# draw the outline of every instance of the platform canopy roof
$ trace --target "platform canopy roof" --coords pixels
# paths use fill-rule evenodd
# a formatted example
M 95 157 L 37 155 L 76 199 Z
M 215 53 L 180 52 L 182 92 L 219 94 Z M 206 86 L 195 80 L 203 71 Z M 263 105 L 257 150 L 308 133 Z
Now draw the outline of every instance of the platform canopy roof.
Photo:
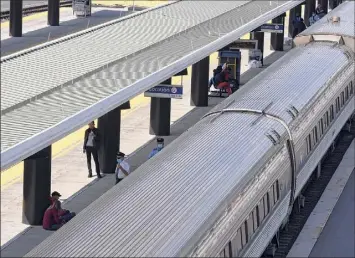
M 1 170 L 5 169 L 26 158 L 124 103 L 230 43 L 264 23 L 294 7 L 304 1 L 178 1 L 130 15 L 17 53 L 1 58 Z

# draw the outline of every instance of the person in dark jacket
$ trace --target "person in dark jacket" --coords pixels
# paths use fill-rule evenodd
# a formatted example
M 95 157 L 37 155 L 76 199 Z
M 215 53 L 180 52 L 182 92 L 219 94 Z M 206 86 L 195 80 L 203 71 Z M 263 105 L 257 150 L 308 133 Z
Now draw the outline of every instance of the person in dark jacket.
M 296 14 L 296 17 L 294 21 L 293 19 L 293 27 L 292 38 L 295 38 L 299 33 L 303 32 L 306 28 L 306 26 L 304 22 L 303 18 L 301 18 L 300 14 Z
M 97 176 L 99 178 L 101 178 L 99 162 L 98 157 L 98 151 L 100 144 L 100 138 L 99 131 L 96 127 L 95 129 L 95 124 L 93 120 L 92 122 L 88 124 L 89 127 L 85 132 L 83 150 L 84 153 L 86 153 L 88 170 L 89 171 L 88 178 L 92 177 L 91 158 L 92 155 L 95 163 L 95 164 Z
M 213 77 L 210 79 L 209 84 L 209 88 L 213 85 L 214 85 L 215 82 L 214 79 L 217 75 L 218 74 L 221 72 L 222 72 L 222 66 L 220 65 L 218 65 L 216 69 L 213 70 Z

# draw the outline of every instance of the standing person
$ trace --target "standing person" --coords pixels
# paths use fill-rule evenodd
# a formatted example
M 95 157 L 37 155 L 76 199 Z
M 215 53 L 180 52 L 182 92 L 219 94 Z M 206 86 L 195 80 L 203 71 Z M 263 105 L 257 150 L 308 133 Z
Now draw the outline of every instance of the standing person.
M 149 155 L 148 159 L 152 158 L 154 156 L 164 148 L 164 139 L 162 138 L 157 138 L 157 147 L 154 148 Z
M 125 154 L 121 152 L 118 152 L 117 157 L 117 165 L 115 174 L 116 178 L 116 184 L 123 180 L 125 177 L 129 175 L 130 171 L 130 166 L 126 160 L 125 159 Z
M 89 127 L 85 132 L 83 149 L 83 153 L 86 153 L 87 161 L 88 172 L 88 177 L 91 178 L 92 176 L 91 160 L 91 156 L 92 154 L 95 164 L 96 171 L 98 179 L 99 178 L 101 178 L 99 162 L 98 157 L 98 151 L 100 144 L 100 137 L 99 132 L 97 128 L 95 128 L 95 124 L 94 121 L 93 121 L 88 124 Z

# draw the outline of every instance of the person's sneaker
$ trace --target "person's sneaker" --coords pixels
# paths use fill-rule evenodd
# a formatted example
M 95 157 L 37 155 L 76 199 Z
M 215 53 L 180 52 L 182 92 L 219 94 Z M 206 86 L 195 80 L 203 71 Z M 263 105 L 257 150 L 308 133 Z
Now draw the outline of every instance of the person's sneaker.
M 88 174 L 88 178 L 91 178 L 92 176 L 92 174 Z
M 102 178 L 101 174 L 98 174 L 97 178 L 98 176 L 98 178 Z

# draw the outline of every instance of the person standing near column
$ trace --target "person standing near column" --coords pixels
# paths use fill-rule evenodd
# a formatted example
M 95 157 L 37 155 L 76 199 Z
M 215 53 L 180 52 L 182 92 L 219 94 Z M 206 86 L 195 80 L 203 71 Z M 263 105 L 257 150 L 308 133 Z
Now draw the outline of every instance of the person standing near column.
M 154 156 L 164 148 L 164 139 L 162 138 L 157 138 L 157 147 L 154 148 L 150 153 L 148 157 L 148 159 L 152 158 Z
M 91 178 L 92 176 L 91 160 L 91 156 L 94 156 L 93 157 L 95 164 L 97 176 L 99 178 L 101 178 L 99 162 L 98 157 L 98 151 L 100 144 L 100 137 L 99 132 L 97 128 L 95 128 L 95 124 L 94 121 L 93 121 L 88 124 L 89 127 L 85 132 L 83 149 L 83 153 L 86 153 L 87 160 L 88 172 L 89 172 L 88 177 Z

